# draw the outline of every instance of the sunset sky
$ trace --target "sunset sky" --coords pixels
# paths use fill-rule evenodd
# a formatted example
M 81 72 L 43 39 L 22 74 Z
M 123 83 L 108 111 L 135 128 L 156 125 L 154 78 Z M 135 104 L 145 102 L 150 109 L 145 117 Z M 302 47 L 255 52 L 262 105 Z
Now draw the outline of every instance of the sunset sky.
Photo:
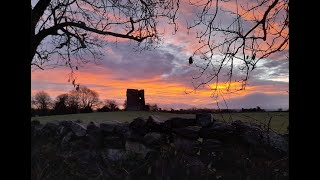
M 114 99 L 121 106 L 126 98 L 126 89 L 145 89 L 145 95 L 146 103 L 157 103 L 159 107 L 168 109 L 172 108 L 176 109 L 185 108 L 217 108 L 216 101 L 212 96 L 212 91 L 206 87 L 201 88 L 195 93 L 186 94 L 185 91 L 190 91 L 193 89 L 192 82 L 192 75 L 196 74 L 199 70 L 193 65 L 189 65 L 188 59 L 193 52 L 199 45 L 195 33 L 191 31 L 187 35 L 186 24 L 186 19 L 189 19 L 195 11 L 188 6 L 181 6 L 180 13 L 178 17 L 179 27 L 177 34 L 173 34 L 173 26 L 164 24 L 160 27 L 160 31 L 164 34 L 162 37 L 163 43 L 154 50 L 136 51 L 136 45 L 133 41 L 117 38 L 108 37 L 109 43 L 104 49 L 102 60 L 96 63 L 92 62 L 80 66 L 75 75 L 78 83 L 98 92 L 100 100 L 109 99 Z M 265 109 L 274 109 L 283 108 L 284 110 L 289 108 L 289 59 L 281 53 L 260 61 L 257 65 L 257 67 L 250 75 L 247 86 L 245 90 L 230 94 L 223 94 L 229 109 L 250 108 L 258 106 Z M 41 90 L 48 92 L 53 99 L 59 94 L 66 93 L 73 89 L 73 85 L 68 82 L 68 76 L 70 69 L 66 67 L 56 67 L 58 68 L 42 70 L 32 68 L 31 81 L 32 95 Z M 222 98 L 218 99 L 220 107 L 225 107 Z M 227 87 L 222 83 L 218 85 L 222 91 Z M 228 17 L 225 17 L 227 22 Z

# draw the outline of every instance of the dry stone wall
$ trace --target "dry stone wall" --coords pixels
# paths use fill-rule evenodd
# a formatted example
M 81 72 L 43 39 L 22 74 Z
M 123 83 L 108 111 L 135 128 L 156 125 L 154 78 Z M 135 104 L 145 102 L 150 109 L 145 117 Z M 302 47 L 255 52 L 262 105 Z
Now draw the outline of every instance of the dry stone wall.
M 235 121 L 231 123 L 216 122 L 211 114 L 198 114 L 195 119 L 172 118 L 165 121 L 161 121 L 155 117 L 151 116 L 147 119 L 137 118 L 130 123 L 114 124 L 105 123 L 97 124 L 92 122 L 88 124 L 71 121 L 59 121 L 42 124 L 37 121 L 32 121 L 31 126 L 31 163 L 32 179 L 136 179 L 245 179 L 288 179 L 288 141 L 287 136 L 265 131 L 256 125 Z

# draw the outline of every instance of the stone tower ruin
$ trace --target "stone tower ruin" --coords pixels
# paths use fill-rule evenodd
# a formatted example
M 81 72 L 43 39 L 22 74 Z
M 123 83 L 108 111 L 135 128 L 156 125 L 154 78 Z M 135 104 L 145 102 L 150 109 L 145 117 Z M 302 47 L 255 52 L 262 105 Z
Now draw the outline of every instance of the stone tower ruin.
M 144 90 L 131 89 L 127 89 L 126 95 L 127 97 L 127 103 L 126 110 L 131 111 L 135 111 L 144 110 L 145 106 Z

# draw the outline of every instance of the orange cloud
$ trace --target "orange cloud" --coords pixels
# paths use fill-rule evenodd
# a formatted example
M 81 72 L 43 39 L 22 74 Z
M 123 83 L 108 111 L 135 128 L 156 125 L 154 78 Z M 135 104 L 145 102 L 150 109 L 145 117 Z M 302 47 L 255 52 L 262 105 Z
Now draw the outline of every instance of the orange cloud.
M 76 74 L 77 82 L 88 87 L 93 90 L 99 93 L 100 100 L 107 99 L 114 99 L 120 104 L 122 104 L 126 98 L 126 88 L 145 89 L 145 97 L 147 103 L 172 104 L 177 103 L 187 104 L 196 107 L 200 105 L 207 104 L 215 102 L 215 99 L 210 97 L 212 95 L 213 91 L 208 88 L 200 88 L 194 93 L 186 94 L 184 90 L 192 90 L 192 87 L 186 87 L 186 85 L 178 82 L 167 82 L 163 79 L 161 77 L 147 78 L 136 80 L 129 79 L 121 80 L 117 80 L 112 73 L 107 71 L 104 74 L 92 72 L 81 72 Z M 53 98 L 58 95 L 69 91 L 73 89 L 72 83 L 67 83 L 67 75 L 70 71 L 67 69 L 53 69 L 55 70 L 37 71 L 33 72 L 31 77 L 34 83 L 44 83 L 48 84 L 53 83 L 60 83 L 66 87 L 63 91 L 55 88 L 57 86 L 48 86 L 51 88 L 43 89 L 39 89 L 33 88 L 32 91 L 33 96 L 38 90 L 44 90 L 50 94 Z M 219 83 L 218 88 L 223 94 L 223 96 L 226 100 L 247 95 L 251 93 L 260 92 L 271 94 L 285 94 L 285 91 L 282 92 L 278 90 L 271 85 L 261 86 L 250 86 L 248 85 L 244 91 L 239 91 L 235 93 L 226 93 L 227 84 L 223 83 Z M 231 89 L 240 84 L 234 83 L 231 84 Z M 211 83 L 212 88 L 216 86 Z M 102 68 L 97 65 L 97 69 Z

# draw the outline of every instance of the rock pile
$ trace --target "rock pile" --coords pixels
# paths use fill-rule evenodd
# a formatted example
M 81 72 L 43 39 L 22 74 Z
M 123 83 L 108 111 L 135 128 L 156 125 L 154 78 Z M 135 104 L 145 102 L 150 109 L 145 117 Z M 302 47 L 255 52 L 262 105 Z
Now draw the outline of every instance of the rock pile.
M 139 118 L 134 119 L 131 123 L 113 124 L 104 123 L 98 124 L 92 122 L 85 125 L 80 122 L 66 121 L 51 122 L 44 125 L 32 120 L 31 127 L 31 162 L 32 179 L 160 179 L 270 179 L 288 179 L 288 142 L 287 137 L 273 132 L 267 132 L 255 125 L 237 121 L 226 123 L 215 121 L 211 114 L 200 114 L 194 119 L 173 118 L 165 121 L 161 121 L 155 117 L 151 116 L 147 119 Z

